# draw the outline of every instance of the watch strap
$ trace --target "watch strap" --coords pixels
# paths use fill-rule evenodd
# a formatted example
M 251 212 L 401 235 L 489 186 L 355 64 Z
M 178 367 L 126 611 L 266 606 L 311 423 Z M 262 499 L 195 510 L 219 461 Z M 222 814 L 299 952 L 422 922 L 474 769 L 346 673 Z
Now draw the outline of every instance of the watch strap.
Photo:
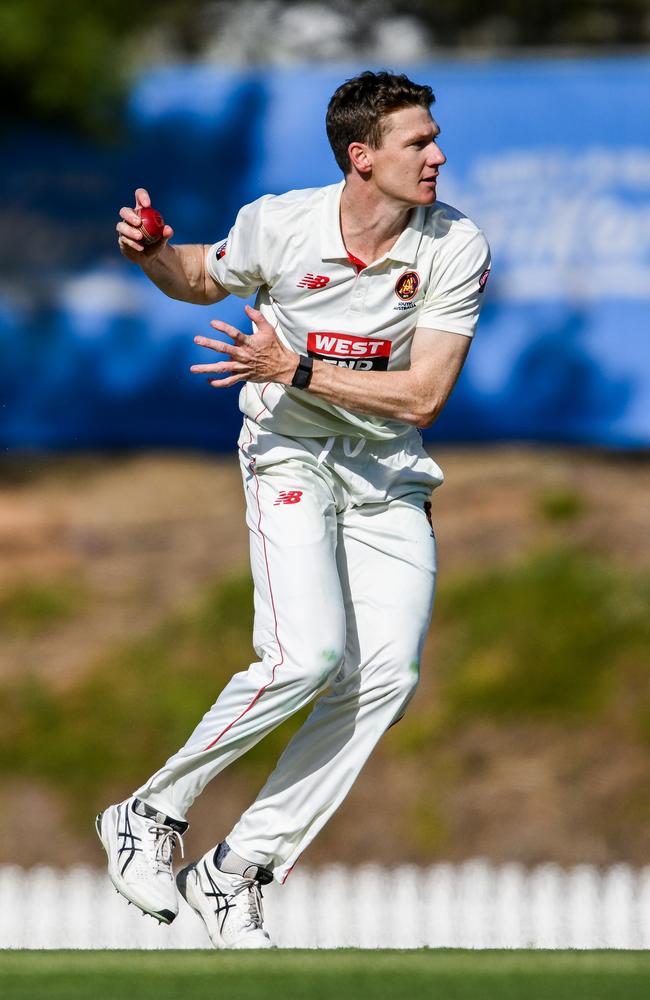
M 309 385 L 312 376 L 314 359 L 306 355 L 300 355 L 298 365 L 291 382 L 292 387 L 300 389 L 306 389 Z

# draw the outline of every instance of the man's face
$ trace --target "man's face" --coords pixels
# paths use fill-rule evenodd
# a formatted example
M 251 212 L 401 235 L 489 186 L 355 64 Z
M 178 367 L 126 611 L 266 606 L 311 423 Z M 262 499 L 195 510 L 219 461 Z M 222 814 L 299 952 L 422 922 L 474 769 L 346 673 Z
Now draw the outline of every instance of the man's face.
M 384 194 L 399 202 L 410 205 L 432 205 L 436 199 L 436 181 L 440 166 L 447 161 L 436 140 L 440 130 L 427 109 L 419 106 L 413 106 L 396 111 L 384 116 L 381 147 L 367 150 L 372 166 L 372 179 L 376 187 Z

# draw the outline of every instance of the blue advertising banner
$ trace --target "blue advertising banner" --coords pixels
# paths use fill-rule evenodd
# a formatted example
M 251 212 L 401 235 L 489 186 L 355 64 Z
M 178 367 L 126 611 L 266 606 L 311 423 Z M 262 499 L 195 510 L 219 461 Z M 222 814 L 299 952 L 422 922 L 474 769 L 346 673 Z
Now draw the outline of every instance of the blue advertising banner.
M 205 354 L 192 343 L 195 333 L 209 333 L 209 319 L 218 317 L 248 329 L 241 300 L 231 298 L 212 308 L 192 306 L 167 299 L 117 253 L 114 228 L 120 206 L 132 203 L 134 186 L 145 186 L 175 231 L 175 242 L 211 243 L 226 235 L 239 207 L 265 193 L 332 183 L 341 178 L 326 140 L 323 115 L 335 86 L 362 68 L 353 66 L 237 71 L 201 65 L 151 70 L 133 87 L 126 136 L 118 144 L 99 148 L 59 135 L 17 134 L 5 139 L 1 168 L 0 440 L 4 449 L 154 445 L 233 449 L 238 429 L 237 389 L 216 392 L 187 370 Z M 650 443 L 650 58 L 425 64 L 405 68 L 412 78 L 432 85 L 437 98 L 432 112 L 442 129 L 441 144 L 448 158 L 439 186 L 439 197 L 465 212 L 485 230 L 493 249 L 493 271 L 475 344 L 446 411 L 425 437 L 445 441 L 522 440 L 646 448 Z

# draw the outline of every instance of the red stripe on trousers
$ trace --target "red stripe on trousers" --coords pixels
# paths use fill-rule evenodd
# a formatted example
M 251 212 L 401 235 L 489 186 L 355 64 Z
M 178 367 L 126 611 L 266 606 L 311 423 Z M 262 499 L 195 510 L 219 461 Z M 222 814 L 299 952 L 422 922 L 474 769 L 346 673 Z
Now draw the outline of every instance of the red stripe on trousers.
M 284 652 L 278 636 L 278 627 L 277 616 L 270 577 L 269 567 L 266 543 L 266 539 L 261 529 L 262 514 L 259 499 L 259 479 L 256 473 L 251 469 L 256 482 L 256 499 L 258 507 L 258 522 L 257 529 L 262 538 L 267 579 L 274 619 L 274 631 L 277 644 L 281 654 L 280 659 L 273 667 L 270 681 L 259 690 L 246 708 L 233 721 L 228 724 L 210 744 L 204 748 L 204 752 L 214 747 L 223 736 L 242 718 L 251 710 L 258 700 L 274 681 L 276 669 L 284 663 Z

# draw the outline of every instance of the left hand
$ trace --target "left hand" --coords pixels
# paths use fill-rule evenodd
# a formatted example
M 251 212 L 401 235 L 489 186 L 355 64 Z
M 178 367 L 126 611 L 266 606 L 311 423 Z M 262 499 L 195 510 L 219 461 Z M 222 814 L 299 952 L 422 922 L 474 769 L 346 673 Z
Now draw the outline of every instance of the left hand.
M 216 388 L 227 387 L 241 381 L 291 383 L 300 357 L 281 343 L 274 329 L 260 311 L 247 305 L 244 309 L 257 328 L 251 336 L 244 334 L 236 328 L 220 320 L 213 320 L 210 325 L 216 330 L 225 334 L 233 340 L 234 344 L 199 336 L 194 338 L 195 344 L 228 355 L 228 360 L 209 364 L 192 365 L 190 369 L 192 373 L 208 374 L 212 376 L 226 374 L 228 377 L 208 378 L 210 385 Z

